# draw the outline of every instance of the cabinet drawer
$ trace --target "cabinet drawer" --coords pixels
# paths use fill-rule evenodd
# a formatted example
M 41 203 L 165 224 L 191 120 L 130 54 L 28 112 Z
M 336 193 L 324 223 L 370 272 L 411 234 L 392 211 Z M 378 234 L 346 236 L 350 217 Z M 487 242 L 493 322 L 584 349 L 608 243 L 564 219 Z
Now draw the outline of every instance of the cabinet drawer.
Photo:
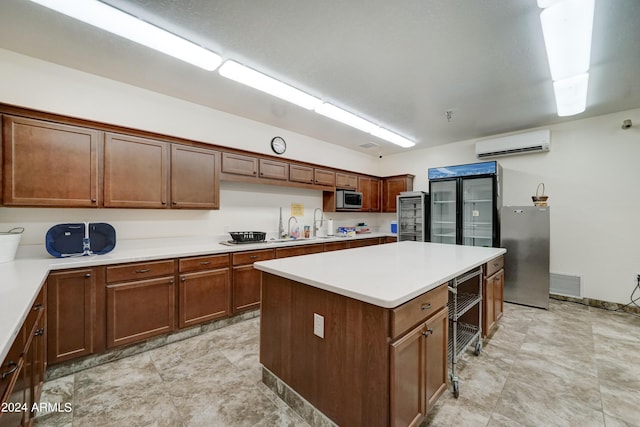
M 161 261 L 129 264 L 118 266 L 107 267 L 106 272 L 106 279 L 108 283 L 124 281 L 135 280 L 174 274 L 174 264 L 173 260 L 168 260 L 166 261 Z
M 447 284 L 443 284 L 432 290 L 392 310 L 391 321 L 391 336 L 393 340 L 420 322 L 423 321 L 438 311 L 447 304 L 448 298 L 448 291 Z
M 491 276 L 492 275 L 504 267 L 504 258 L 502 255 L 490 261 L 485 265 L 485 271 L 484 273 L 485 277 Z
M 44 294 L 43 290 L 41 290 L 33 304 L 31 309 L 28 314 L 24 325 L 25 333 L 30 334 L 37 320 L 39 314 L 44 308 Z
M 267 250 L 262 250 L 243 252 L 233 253 L 232 256 L 234 266 L 236 265 L 251 264 L 255 262 L 273 259 L 274 257 L 274 249 L 269 249 Z
M 324 248 L 323 244 L 322 243 L 316 244 L 300 246 L 283 248 L 276 248 L 276 258 L 282 258 L 294 256 L 310 254 L 323 252 Z
M 181 272 L 205 270 L 226 267 L 229 265 L 229 257 L 228 253 L 223 255 L 217 255 L 197 257 L 185 258 L 179 260 L 179 271 Z
M 324 250 L 327 251 L 332 251 L 339 250 L 348 249 L 349 245 L 349 242 L 343 241 L 341 242 L 328 242 L 324 244 Z

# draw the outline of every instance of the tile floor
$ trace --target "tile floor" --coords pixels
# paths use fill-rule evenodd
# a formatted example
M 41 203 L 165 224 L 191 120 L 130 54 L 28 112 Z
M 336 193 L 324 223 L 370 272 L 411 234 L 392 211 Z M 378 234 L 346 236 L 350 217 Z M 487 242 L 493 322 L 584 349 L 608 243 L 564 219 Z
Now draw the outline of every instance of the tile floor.
M 505 303 L 505 315 L 477 358 L 470 352 L 459 362 L 460 397 L 456 400 L 450 391 L 443 395 L 423 425 L 442 426 L 640 426 L 640 317 L 592 308 L 569 302 L 552 301 L 548 311 Z M 259 317 L 215 331 L 47 382 L 42 399 L 51 403 L 70 404 L 71 412 L 54 412 L 39 415 L 35 426 L 309 426 L 262 384 L 258 355 Z

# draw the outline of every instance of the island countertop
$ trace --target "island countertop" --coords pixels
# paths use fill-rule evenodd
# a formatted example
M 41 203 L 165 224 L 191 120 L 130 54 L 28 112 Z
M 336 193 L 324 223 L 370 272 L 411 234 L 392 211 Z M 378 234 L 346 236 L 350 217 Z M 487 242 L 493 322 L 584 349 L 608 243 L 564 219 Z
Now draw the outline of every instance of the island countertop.
M 506 249 L 478 247 L 422 242 L 403 241 L 398 243 L 351 249 L 344 251 L 327 252 L 258 262 L 253 265 L 256 269 L 344 296 L 385 308 L 394 308 L 470 270 L 506 253 Z

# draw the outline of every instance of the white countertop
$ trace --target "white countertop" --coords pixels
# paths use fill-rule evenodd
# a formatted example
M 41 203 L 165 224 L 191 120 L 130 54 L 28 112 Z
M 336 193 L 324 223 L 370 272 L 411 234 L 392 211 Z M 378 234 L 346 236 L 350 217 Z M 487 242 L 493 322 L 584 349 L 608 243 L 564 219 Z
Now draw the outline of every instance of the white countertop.
M 254 267 L 263 271 L 338 294 L 386 308 L 394 308 L 456 277 L 505 253 L 506 249 L 476 247 L 406 241 L 393 244 L 389 244 L 350 249 L 346 251 L 329 252 L 257 262 Z
M 172 258 L 272 248 L 338 241 L 353 240 L 389 236 L 393 235 L 389 233 L 367 233 L 348 238 L 342 237 L 307 239 L 276 243 L 262 243 L 227 246 L 218 243 L 229 236 L 197 236 L 117 241 L 116 247 L 109 254 L 66 258 L 55 258 L 49 255 L 43 245 L 30 245 L 20 246 L 15 261 L 0 264 L 0 364 L 4 359 L 40 289 L 50 271 L 57 270 Z

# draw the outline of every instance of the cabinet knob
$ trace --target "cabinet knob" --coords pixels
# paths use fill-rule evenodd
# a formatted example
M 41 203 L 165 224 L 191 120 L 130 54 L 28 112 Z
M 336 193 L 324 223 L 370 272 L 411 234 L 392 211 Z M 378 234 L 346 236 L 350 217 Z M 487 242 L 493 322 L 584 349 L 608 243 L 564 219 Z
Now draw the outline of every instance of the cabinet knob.
M 32 309 L 33 311 L 37 311 L 43 308 L 42 304 L 38 303 L 34 305 Z
M 433 329 L 430 328 L 423 332 L 422 333 L 423 336 L 427 336 L 433 334 Z
M 169 284 L 174 284 L 174 280 L 172 278 L 169 282 Z
M 34 332 L 34 336 L 42 336 L 44 333 L 44 328 L 41 328 L 39 329 Z
M 8 371 L 4 372 L 3 371 L 1 375 L 0 374 L 1 380 L 3 380 L 13 373 L 18 369 L 18 365 L 16 362 L 10 361 L 7 363 L 7 367 L 11 368 Z
M 90 278 L 91 277 L 91 273 L 86 273 L 85 276 L 85 278 Z
M 167 202 L 163 200 L 162 202 L 161 200 L 161 204 L 163 205 L 166 205 L 167 203 Z
M 184 277 L 182 277 L 181 280 L 182 282 L 186 282 L 186 278 Z
M 198 264 L 203 265 L 208 265 L 212 263 L 209 261 L 202 261 Z
M 177 201 L 173 201 L 172 203 L 173 205 L 177 205 Z
M 256 259 L 259 257 L 256 255 L 252 255 L 248 257 L 251 259 Z
M 97 201 L 97 199 L 96 198 L 92 198 L 91 201 L 92 203 L 96 203 Z
M 431 303 L 424 303 L 426 304 L 422 304 L 421 309 L 422 310 L 427 310 L 432 308 L 432 307 Z
M 141 269 L 135 270 L 135 273 L 146 273 L 151 271 L 152 270 L 148 268 L 146 269 Z

